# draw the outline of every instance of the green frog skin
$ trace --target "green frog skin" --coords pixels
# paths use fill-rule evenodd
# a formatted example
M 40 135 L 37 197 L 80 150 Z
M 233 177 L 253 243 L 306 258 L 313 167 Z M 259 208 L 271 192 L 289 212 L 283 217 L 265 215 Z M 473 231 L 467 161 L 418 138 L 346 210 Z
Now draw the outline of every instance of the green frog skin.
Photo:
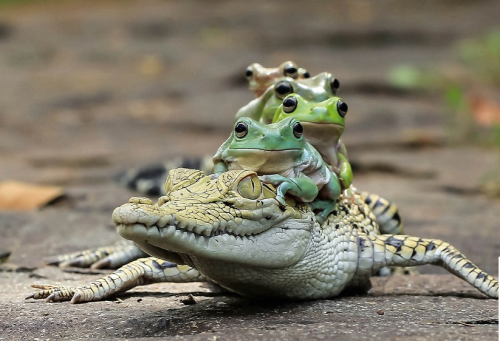
M 304 135 L 308 142 L 315 147 L 318 151 L 333 168 L 335 172 L 339 175 L 343 190 L 348 189 L 352 183 L 353 175 L 351 167 L 347 159 L 347 152 L 340 138 L 345 128 L 345 119 L 348 109 L 347 104 L 338 97 L 332 97 L 322 102 L 308 102 L 298 94 L 291 94 L 284 99 L 282 104 L 277 110 L 273 118 L 274 123 L 291 118 L 292 117 L 300 121 L 304 128 Z
M 247 170 L 256 172 L 262 181 L 277 186 L 277 194 L 276 199 L 284 208 L 286 204 L 284 197 L 288 193 L 303 202 L 311 202 L 313 208 L 321 211 L 317 218 L 323 221 L 333 209 L 335 202 L 339 197 L 341 192 L 340 181 L 329 165 L 325 163 L 318 151 L 308 143 L 304 137 L 302 124 L 296 119 L 290 118 L 268 125 L 257 122 L 249 118 L 239 118 L 230 137 L 226 140 L 213 157 L 214 165 L 214 173 L 220 174 L 229 170 Z
M 339 81 L 330 73 L 324 72 L 310 78 L 299 80 L 294 80 L 290 78 L 280 81 L 271 86 L 259 97 L 250 102 L 236 112 L 236 119 L 243 117 L 249 117 L 259 122 L 267 124 L 272 123 L 274 115 L 286 96 L 293 93 L 298 94 L 305 99 L 311 102 L 322 102 L 335 95 L 340 85 Z
M 245 75 L 249 83 L 249 89 L 254 92 L 255 96 L 259 97 L 271 86 L 278 81 L 287 77 L 294 79 L 303 79 L 311 77 L 308 71 L 303 68 L 299 68 L 293 61 L 286 61 L 276 68 L 267 68 L 257 63 L 252 64 L 247 67 Z

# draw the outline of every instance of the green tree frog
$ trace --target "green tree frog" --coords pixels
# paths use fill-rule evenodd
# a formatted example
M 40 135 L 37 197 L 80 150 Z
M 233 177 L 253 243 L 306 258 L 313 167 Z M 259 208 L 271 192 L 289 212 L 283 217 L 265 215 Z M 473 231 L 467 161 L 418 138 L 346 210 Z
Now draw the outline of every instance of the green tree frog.
M 340 197 L 341 185 L 338 176 L 324 160 L 316 149 L 306 141 L 302 124 L 296 118 L 288 118 L 272 124 L 267 125 L 256 121 L 250 118 L 243 117 L 238 119 L 230 136 L 221 146 L 213 157 L 214 167 L 214 173 L 218 174 L 230 170 L 242 169 L 255 171 L 263 182 L 277 186 L 277 195 L 276 200 L 282 205 L 286 207 L 285 194 L 290 194 L 303 202 L 308 202 L 314 210 L 318 210 L 318 220 L 323 221 L 334 208 L 336 200 Z

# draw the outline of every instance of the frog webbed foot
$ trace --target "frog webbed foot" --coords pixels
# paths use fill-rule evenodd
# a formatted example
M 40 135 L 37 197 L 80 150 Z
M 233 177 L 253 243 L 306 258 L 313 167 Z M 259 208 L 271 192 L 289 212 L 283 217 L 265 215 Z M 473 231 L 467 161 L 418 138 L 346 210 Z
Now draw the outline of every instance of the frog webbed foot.
M 315 183 L 309 177 L 291 178 L 285 177 L 281 175 L 275 174 L 273 175 L 267 175 L 259 176 L 259 179 L 263 182 L 271 184 L 275 186 L 277 191 L 276 200 L 284 207 L 286 207 L 285 196 L 288 193 L 292 195 L 297 199 L 303 202 L 310 202 L 315 199 L 318 194 L 318 189 Z
M 276 187 L 277 193 L 275 199 L 279 204 L 281 208 L 286 208 L 287 205 L 285 200 L 285 196 L 289 188 L 289 184 L 286 186 L 290 179 L 279 175 L 264 175 L 258 177 L 262 182 L 270 184 Z
M 328 216 L 334 209 L 336 205 L 336 201 L 332 200 L 325 200 L 317 199 L 315 200 L 309 204 L 311 208 L 316 215 L 316 219 L 321 225 L 325 221 Z

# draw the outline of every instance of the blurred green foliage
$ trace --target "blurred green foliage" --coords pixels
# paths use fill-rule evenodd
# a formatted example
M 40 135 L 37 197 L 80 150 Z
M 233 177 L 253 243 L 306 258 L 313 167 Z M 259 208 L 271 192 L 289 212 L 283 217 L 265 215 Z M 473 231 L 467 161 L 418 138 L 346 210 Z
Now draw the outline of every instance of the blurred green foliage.
M 475 72 L 477 77 L 490 84 L 496 85 L 500 85 L 500 31 L 494 31 L 481 38 L 467 40 L 459 43 L 457 48 L 459 59 L 471 72 Z
M 495 30 L 479 38 L 460 41 L 453 48 L 456 58 L 456 63 L 444 66 L 430 66 L 425 67 L 413 65 L 400 65 L 393 68 L 388 74 L 388 80 L 394 86 L 407 89 L 416 89 L 441 94 L 449 114 L 448 141 L 454 143 L 476 142 L 490 144 L 494 143 L 493 127 L 479 127 L 474 121 L 470 96 L 472 91 L 500 86 L 500 30 Z M 499 143 L 494 144 L 500 147 Z
M 497 167 L 483 175 L 478 185 L 487 194 L 493 196 L 500 196 L 500 125 L 494 115 L 498 115 L 498 96 L 492 104 L 486 95 L 499 92 L 500 80 L 500 28 L 478 38 L 460 41 L 453 49 L 457 61 L 448 65 L 425 67 L 411 65 L 401 65 L 393 68 L 388 75 L 388 80 L 392 85 L 407 89 L 423 90 L 441 95 L 446 107 L 448 115 L 447 138 L 449 143 L 467 143 L 471 142 L 495 146 L 499 153 L 499 161 Z M 480 119 L 478 115 L 482 115 Z

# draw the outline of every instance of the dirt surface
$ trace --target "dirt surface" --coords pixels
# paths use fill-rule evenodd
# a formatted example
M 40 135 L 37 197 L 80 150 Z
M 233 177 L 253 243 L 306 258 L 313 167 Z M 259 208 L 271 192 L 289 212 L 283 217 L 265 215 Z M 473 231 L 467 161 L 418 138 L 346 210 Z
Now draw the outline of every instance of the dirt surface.
M 487 299 L 442 269 L 426 266 L 420 270 L 426 275 L 375 279 L 370 295 L 299 303 L 271 303 L 253 302 L 215 290 L 203 284 L 176 285 L 168 284 L 138 288 L 116 300 L 79 305 L 42 303 L 22 299 L 32 292 L 31 283 L 85 284 L 101 274 L 43 267 L 42 257 L 112 243 L 118 239 L 110 220 L 111 211 L 135 194 L 115 184 L 111 178 L 121 170 L 184 155 L 212 154 L 228 135 L 235 111 L 252 99 L 242 74 L 251 61 L 270 66 L 292 59 L 314 74 L 328 70 L 341 80 L 340 94 L 349 105 L 345 140 L 356 171 L 355 184 L 360 189 L 375 192 L 398 203 L 409 235 L 448 240 L 484 270 L 497 275 L 500 252 L 499 231 L 500 201 L 486 197 L 477 190 L 478 179 L 498 164 L 497 151 L 472 146 L 450 147 L 443 143 L 446 130 L 446 112 L 439 94 L 396 90 L 387 83 L 387 72 L 397 64 L 435 65 L 445 68 L 454 68 L 453 46 L 458 40 L 488 32 L 498 21 L 499 1 L 359 1 L 317 1 L 310 8 L 297 1 L 257 1 L 250 3 L 227 1 L 147 1 L 63 2 L 50 6 L 36 5 L 0 9 L 0 181 L 14 180 L 63 187 L 67 196 L 42 210 L 25 212 L 0 212 L 0 249 L 12 253 L 0 272 L 0 340 L 79 338 L 133 339 L 159 337 L 186 340 L 324 339 L 357 340 L 497 339 L 499 301 Z M 188 293 L 193 293 L 197 304 L 186 306 L 179 301 Z

